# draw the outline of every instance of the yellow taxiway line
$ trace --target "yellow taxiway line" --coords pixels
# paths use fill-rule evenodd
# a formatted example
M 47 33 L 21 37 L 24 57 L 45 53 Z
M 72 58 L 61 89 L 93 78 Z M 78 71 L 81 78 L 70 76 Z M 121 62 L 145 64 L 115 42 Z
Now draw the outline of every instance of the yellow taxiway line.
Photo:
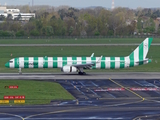
M 118 83 L 110 78 L 108 79 L 117 85 L 121 87 L 126 89 L 128 91 L 132 93 L 143 100 L 144 102 L 145 98 L 135 92 L 131 90 L 126 87 L 125 87 L 122 85 Z

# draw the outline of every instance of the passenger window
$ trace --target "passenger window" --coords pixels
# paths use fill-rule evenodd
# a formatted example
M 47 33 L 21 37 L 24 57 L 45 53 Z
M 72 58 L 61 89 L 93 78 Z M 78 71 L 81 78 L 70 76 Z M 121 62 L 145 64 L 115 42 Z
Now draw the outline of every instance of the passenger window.
M 13 61 L 8 61 L 11 63 L 13 63 Z

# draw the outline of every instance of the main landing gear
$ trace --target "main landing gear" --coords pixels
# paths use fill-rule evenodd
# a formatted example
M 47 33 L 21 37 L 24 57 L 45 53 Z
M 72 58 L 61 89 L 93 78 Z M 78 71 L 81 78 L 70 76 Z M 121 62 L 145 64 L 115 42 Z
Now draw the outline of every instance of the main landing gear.
M 84 72 L 78 72 L 79 75 L 86 75 L 86 73 Z
M 85 74 L 87 73 L 83 72 L 83 68 L 80 68 L 78 74 L 81 75 L 87 75 Z

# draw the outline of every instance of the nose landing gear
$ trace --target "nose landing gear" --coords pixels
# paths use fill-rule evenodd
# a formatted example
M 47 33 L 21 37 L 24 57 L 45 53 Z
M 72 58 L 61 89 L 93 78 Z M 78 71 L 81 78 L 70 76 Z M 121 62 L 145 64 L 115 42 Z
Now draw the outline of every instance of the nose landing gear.
M 23 74 L 22 73 L 21 68 L 17 69 L 19 70 L 19 75 Z

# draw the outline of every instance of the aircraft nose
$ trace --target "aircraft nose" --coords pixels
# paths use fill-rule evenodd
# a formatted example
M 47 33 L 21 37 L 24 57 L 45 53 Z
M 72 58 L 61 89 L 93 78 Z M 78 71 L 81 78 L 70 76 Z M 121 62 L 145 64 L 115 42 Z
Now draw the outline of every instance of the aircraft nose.
M 8 61 L 5 65 L 5 67 L 9 68 L 9 63 Z

